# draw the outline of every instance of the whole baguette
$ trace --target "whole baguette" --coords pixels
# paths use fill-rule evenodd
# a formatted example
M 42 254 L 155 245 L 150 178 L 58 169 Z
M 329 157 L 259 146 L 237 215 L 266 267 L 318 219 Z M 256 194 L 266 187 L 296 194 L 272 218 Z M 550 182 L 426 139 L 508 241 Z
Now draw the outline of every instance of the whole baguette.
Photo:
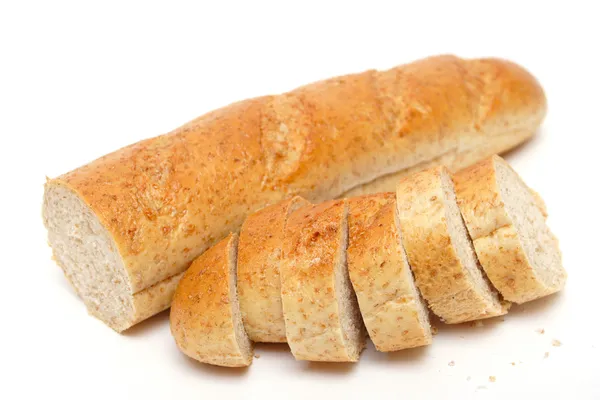
M 257 209 L 292 195 L 300 195 L 314 202 L 336 197 L 355 187 L 360 187 L 354 193 L 394 189 L 396 178 L 393 174 L 441 163 L 455 169 L 516 146 L 531 136 L 543 120 L 547 106 L 543 90 L 533 76 L 516 64 L 496 59 L 463 60 L 452 56 L 438 56 L 379 72 L 373 70 L 314 83 L 284 94 L 245 100 L 209 113 L 168 134 L 131 145 L 47 182 L 44 197 L 44 220 L 55 258 L 92 314 L 119 332 L 168 307 L 175 285 L 164 283 L 176 282 L 192 260 L 231 231 L 237 231 L 246 216 Z M 372 181 L 370 187 L 360 186 Z

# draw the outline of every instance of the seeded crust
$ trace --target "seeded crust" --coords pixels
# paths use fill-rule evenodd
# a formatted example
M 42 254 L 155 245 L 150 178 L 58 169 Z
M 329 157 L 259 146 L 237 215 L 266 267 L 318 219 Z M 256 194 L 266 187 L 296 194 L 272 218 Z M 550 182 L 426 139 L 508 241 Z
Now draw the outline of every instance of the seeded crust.
M 445 167 L 437 167 L 413 175 L 399 181 L 397 189 L 397 205 L 401 232 L 408 259 L 416 280 L 417 285 L 432 311 L 447 323 L 457 323 L 505 314 L 509 304 L 503 304 L 492 286 L 486 281 L 480 268 L 454 197 L 451 179 Z
M 289 214 L 297 209 L 311 203 L 300 197 L 296 196 L 277 204 L 266 207 L 248 217 L 242 226 L 240 234 L 238 256 L 238 291 L 241 311 L 246 332 L 253 342 L 286 342 L 285 325 L 281 301 L 281 288 L 279 270 L 281 259 L 285 225 Z
M 369 195 L 348 199 L 349 209 L 349 237 L 348 260 L 349 274 L 358 299 L 362 316 L 371 339 L 378 351 L 394 351 L 431 344 L 432 337 L 427 308 L 416 287 L 397 228 L 395 193 L 388 193 Z
M 501 157 L 495 156 L 480 162 L 454 176 L 459 206 L 482 266 L 491 281 L 505 299 L 518 303 L 530 301 L 556 292 L 562 289 L 567 279 L 567 274 L 563 267 L 557 239 L 550 231 L 545 222 L 547 212 L 543 200 L 525 184 L 515 171 Z

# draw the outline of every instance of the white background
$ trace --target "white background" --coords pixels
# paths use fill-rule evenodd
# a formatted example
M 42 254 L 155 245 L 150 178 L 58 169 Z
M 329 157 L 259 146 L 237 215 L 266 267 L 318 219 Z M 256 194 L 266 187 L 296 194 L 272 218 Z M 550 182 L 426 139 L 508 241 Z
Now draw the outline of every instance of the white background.
M 0 9 L 1 261 L 2 297 L 0 398 L 169 398 L 175 399 L 244 397 L 257 398 L 420 398 L 600 398 L 600 371 L 598 333 L 599 280 L 598 149 L 600 102 L 599 21 L 592 4 L 572 1 L 557 5 L 504 1 L 500 2 L 380 3 L 373 1 L 359 5 L 300 2 L 293 6 L 258 4 L 180 5 L 173 2 L 160 6 L 122 2 L 38 2 L 1 2 Z M 493 56 L 509 58 L 529 68 L 543 83 L 549 100 L 549 114 L 537 138 L 506 156 L 525 180 L 545 197 L 550 213 L 549 223 L 561 241 L 565 266 L 571 276 L 562 294 L 514 309 L 503 321 L 485 322 L 483 327 L 441 326 L 431 347 L 386 355 L 368 347 L 358 365 L 327 365 L 296 362 L 284 345 L 258 345 L 259 357 L 249 369 L 231 370 L 200 365 L 179 354 L 169 332 L 166 312 L 120 336 L 89 316 L 51 260 L 40 215 L 44 176 L 56 176 L 126 144 L 165 132 L 207 111 L 243 98 L 284 91 L 314 80 L 371 68 L 385 68 L 437 53 L 454 53 L 464 57 Z M 560 348 L 551 346 L 553 338 L 562 341 Z

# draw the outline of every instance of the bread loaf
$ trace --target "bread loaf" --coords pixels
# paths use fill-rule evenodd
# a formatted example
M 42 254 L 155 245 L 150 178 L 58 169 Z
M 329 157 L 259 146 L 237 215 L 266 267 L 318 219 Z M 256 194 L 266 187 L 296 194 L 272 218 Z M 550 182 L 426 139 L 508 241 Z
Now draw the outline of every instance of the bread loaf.
M 121 331 L 168 307 L 177 281 L 195 258 L 232 231 L 238 231 L 246 215 L 295 194 L 314 202 L 334 198 L 355 187 L 360 192 L 392 189 L 399 174 L 437 164 L 458 168 L 515 146 L 530 137 L 541 123 L 546 109 L 544 93 L 535 79 L 521 67 L 506 61 L 495 59 L 464 60 L 451 56 L 438 56 L 379 72 L 373 70 L 314 83 L 281 95 L 256 98 L 236 103 L 201 116 L 170 133 L 123 148 L 46 183 L 43 215 L 54 256 L 90 312 L 116 330 Z
M 281 260 L 285 226 L 289 213 L 310 203 L 300 197 L 296 196 L 274 205 L 266 207 L 248 217 L 243 224 L 240 233 L 238 256 L 238 290 L 240 306 L 245 329 L 250 339 L 255 342 L 286 342 L 285 325 L 281 301 L 281 288 L 279 270 Z
M 500 157 L 494 156 L 460 172 L 454 177 L 458 202 L 477 254 L 482 266 L 490 280 L 506 300 L 521 303 L 554 293 L 562 289 L 568 276 L 562 266 L 561 255 L 556 237 L 552 234 L 545 222 L 546 209 L 542 199 L 525 184 L 514 170 Z
M 204 363 L 230 367 L 250 366 L 253 358 L 253 347 L 244 329 L 238 303 L 236 284 L 236 265 L 238 238 L 236 234 L 231 234 L 197 258 L 185 274 L 174 296 L 170 315 L 171 331 L 179 348 L 188 356 Z
M 348 274 L 346 256 L 348 236 L 347 225 L 347 207 L 345 199 L 302 207 L 290 215 L 285 231 L 283 260 L 281 264 L 281 292 L 287 340 L 295 358 L 301 360 L 340 362 L 347 361 L 357 361 L 365 344 L 366 334 L 357 303 Z
M 393 351 L 430 344 L 432 339 L 427 307 L 416 287 L 399 235 L 395 194 L 390 192 L 352 198 L 348 200 L 349 208 L 349 232 L 348 265 L 349 275 L 359 303 L 361 313 L 370 337 L 378 351 Z
M 466 228 L 457 205 L 452 180 L 445 167 L 437 167 L 410 176 L 401 180 L 397 188 L 397 200 L 400 228 L 408 259 L 415 277 L 417 285 L 433 312 L 447 323 L 457 323 L 501 315 L 507 313 L 507 305 L 502 302 L 497 293 L 486 279 L 481 270 Z

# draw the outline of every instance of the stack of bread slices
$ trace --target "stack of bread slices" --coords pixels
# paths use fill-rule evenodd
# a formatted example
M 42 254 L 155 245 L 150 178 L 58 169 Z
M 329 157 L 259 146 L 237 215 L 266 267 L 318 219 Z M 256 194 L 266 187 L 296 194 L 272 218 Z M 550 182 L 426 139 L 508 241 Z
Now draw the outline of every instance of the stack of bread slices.
M 340 362 L 358 361 L 368 334 L 378 351 L 393 351 L 431 344 L 432 338 L 428 309 L 445 322 L 453 324 L 506 314 L 512 302 L 523 303 L 557 292 L 564 286 L 566 278 L 557 241 L 546 225 L 546 210 L 543 202 L 501 157 L 494 156 L 452 176 L 443 166 L 429 169 L 404 178 L 397 184 L 397 193 L 382 193 L 312 204 L 297 196 L 262 209 L 246 219 L 238 235 L 233 233 L 198 257 L 183 277 L 173 299 L 171 311 L 171 330 L 180 349 L 189 356 L 201 362 L 230 367 L 248 366 L 253 360 L 253 342 L 287 342 L 295 358 L 301 360 Z

